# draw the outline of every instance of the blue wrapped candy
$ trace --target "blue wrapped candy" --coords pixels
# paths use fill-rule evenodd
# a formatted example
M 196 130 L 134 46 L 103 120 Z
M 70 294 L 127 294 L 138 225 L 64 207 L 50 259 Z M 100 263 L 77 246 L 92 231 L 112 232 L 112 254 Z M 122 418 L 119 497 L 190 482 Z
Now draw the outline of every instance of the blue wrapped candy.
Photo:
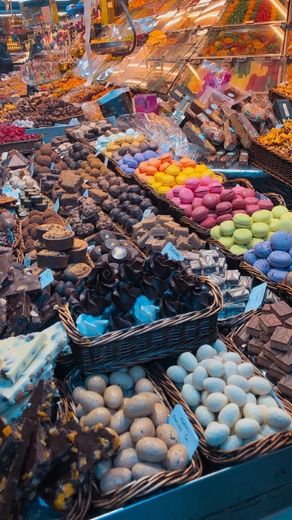
M 94 337 L 103 335 L 108 329 L 109 321 L 104 319 L 101 317 L 95 317 L 90 315 L 84 314 L 80 314 L 76 320 L 77 328 L 82 335 L 90 337 Z
M 142 325 L 151 323 L 157 319 L 157 315 L 159 311 L 159 307 L 154 305 L 151 300 L 146 297 L 142 295 L 137 298 L 133 308 L 133 312 L 136 319 L 137 323 Z

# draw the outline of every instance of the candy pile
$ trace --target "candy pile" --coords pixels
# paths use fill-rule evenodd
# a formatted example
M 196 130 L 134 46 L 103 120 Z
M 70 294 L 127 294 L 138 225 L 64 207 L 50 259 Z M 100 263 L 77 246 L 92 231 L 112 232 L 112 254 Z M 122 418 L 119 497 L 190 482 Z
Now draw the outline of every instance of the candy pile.
M 255 190 L 238 186 L 231 188 L 226 188 L 217 180 L 213 180 L 209 175 L 201 179 L 197 179 L 192 177 L 186 180 L 183 187 L 176 187 L 166 193 L 167 198 L 184 210 L 186 216 L 191 218 L 203 228 L 211 229 L 214 226 L 230 220 L 239 213 L 244 214 L 251 215 L 261 209 L 271 210 L 274 204 L 267 198 L 262 199 L 258 198 Z
M 38 134 L 26 134 L 26 132 L 24 128 L 20 128 L 15 126 L 3 124 L 1 124 L 0 127 L 0 143 L 5 143 L 16 142 L 27 141 L 39 139 L 42 137 Z
M 277 230 L 292 231 L 292 215 L 285 206 L 275 206 L 271 211 L 263 210 L 257 211 L 250 216 L 239 211 L 235 215 L 232 220 L 227 220 L 216 226 L 211 229 L 211 237 L 219 242 L 226 248 L 230 250 L 233 254 L 240 255 L 244 254 L 258 243 L 262 242 L 270 238 Z
M 292 309 L 288 304 L 283 301 L 279 301 L 271 305 L 264 305 L 260 316 L 253 316 L 235 337 L 234 341 L 241 349 L 246 347 L 249 355 L 253 356 L 259 366 L 266 369 L 269 379 L 276 381 L 280 390 L 286 395 L 292 397 L 292 379 L 291 375 L 292 365 L 292 359 L 291 355 L 292 347 Z
M 202 164 L 198 165 L 190 158 L 183 158 L 178 161 L 174 160 L 171 154 L 167 153 L 158 158 L 140 163 L 140 164 L 135 173 L 144 181 L 148 184 L 156 191 L 161 194 L 167 194 L 171 188 L 177 189 L 189 180 L 194 179 L 198 186 L 200 178 L 204 182 L 204 178 L 206 175 L 206 184 L 212 180 L 222 182 L 222 177 L 218 176 L 206 166 Z M 170 191 L 169 198 L 173 195 L 172 191 Z
M 77 406 L 77 413 L 80 418 L 80 425 L 92 427 L 99 423 L 110 428 L 120 436 L 120 448 L 115 458 L 98 463 L 95 468 L 95 475 L 99 482 L 99 486 L 102 493 L 107 493 L 123 486 L 134 480 L 166 471 L 181 470 L 187 465 L 188 459 L 186 447 L 178 441 L 178 435 L 175 429 L 167 423 L 169 412 L 162 399 L 157 393 L 151 381 L 147 379 L 144 369 L 140 366 L 133 366 L 127 370 L 115 371 L 108 375 L 99 374 L 88 377 L 86 381 L 86 389 L 82 387 L 76 387 L 73 392 L 73 397 Z
M 235 352 L 228 352 L 224 343 L 219 339 L 212 345 L 202 345 L 197 351 L 195 355 L 190 352 L 186 352 L 180 355 L 177 361 L 177 365 L 170 366 L 167 370 L 168 377 L 179 387 L 185 400 L 194 412 L 197 420 L 204 429 L 205 440 L 210 447 L 226 451 L 235 449 L 273 434 L 291 429 L 291 416 L 280 407 L 275 397 L 271 383 L 266 378 L 255 375 L 254 366 L 250 363 L 244 362 L 239 354 Z
M 292 158 L 292 120 L 287 120 L 281 127 L 277 128 L 273 128 L 266 134 L 258 138 L 258 142 L 263 145 L 267 147 L 270 151 L 275 151 L 287 157 Z
M 272 281 L 277 283 L 286 282 L 291 286 L 292 280 L 291 274 L 292 266 L 292 232 L 288 233 L 280 231 L 275 233 L 271 236 L 270 240 L 255 244 L 255 246 L 249 251 L 244 254 L 244 258 L 247 262 L 267 276 Z

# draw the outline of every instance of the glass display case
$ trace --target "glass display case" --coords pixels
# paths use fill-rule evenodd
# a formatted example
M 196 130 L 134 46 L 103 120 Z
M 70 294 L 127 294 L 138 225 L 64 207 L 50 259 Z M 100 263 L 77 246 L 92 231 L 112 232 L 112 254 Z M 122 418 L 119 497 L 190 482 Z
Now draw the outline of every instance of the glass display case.
M 288 0 L 229 0 L 226 5 L 219 20 L 219 25 L 230 25 L 254 22 L 256 23 L 278 22 L 286 21 L 287 17 Z
M 285 34 L 284 30 L 280 27 L 271 25 L 272 26 L 259 26 L 256 28 L 245 27 L 233 29 L 211 29 L 209 34 L 207 43 L 203 51 L 203 56 L 208 58 L 212 57 L 243 56 L 258 56 L 281 55 L 283 51 Z

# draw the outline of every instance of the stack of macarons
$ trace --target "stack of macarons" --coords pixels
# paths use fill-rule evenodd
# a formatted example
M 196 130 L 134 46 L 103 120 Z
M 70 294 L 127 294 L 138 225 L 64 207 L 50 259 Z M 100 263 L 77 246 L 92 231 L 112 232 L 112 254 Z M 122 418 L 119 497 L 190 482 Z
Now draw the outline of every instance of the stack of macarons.
M 288 233 L 284 231 L 279 231 L 274 233 L 269 240 L 256 244 L 252 249 L 244 254 L 244 260 L 260 271 L 272 281 L 276 283 L 280 283 L 284 281 L 292 270 L 292 232 Z
M 238 255 L 242 255 L 259 243 L 269 240 L 277 230 L 292 231 L 292 214 L 284 206 L 276 206 L 270 211 L 265 209 L 257 211 L 251 216 L 239 212 L 235 214 L 232 220 L 225 220 L 212 228 L 210 233 L 212 238 L 218 241 L 233 254 Z
M 183 187 L 177 186 L 173 188 L 166 193 L 166 197 L 183 209 L 186 215 L 203 228 L 210 229 L 216 225 L 220 225 L 223 222 L 232 220 L 236 214 L 244 214 L 251 215 L 255 212 L 261 210 L 270 210 L 274 207 L 272 201 L 266 198 L 257 198 L 255 190 L 237 185 L 231 188 L 226 188 L 216 179 L 207 176 L 200 179 L 192 178 L 187 179 Z
M 174 193 L 178 193 L 179 188 L 188 187 L 187 181 L 192 179 L 198 183 L 198 181 L 206 177 L 210 182 L 216 179 L 218 183 L 222 184 L 222 177 L 216 174 L 206 166 L 203 164 L 197 165 L 195 161 L 187 157 L 183 157 L 178 161 L 172 158 L 171 153 L 167 153 L 155 159 L 151 158 L 147 161 L 141 162 L 135 172 L 141 179 L 152 187 L 157 192 L 164 195 L 169 193 L 168 198 L 175 197 Z

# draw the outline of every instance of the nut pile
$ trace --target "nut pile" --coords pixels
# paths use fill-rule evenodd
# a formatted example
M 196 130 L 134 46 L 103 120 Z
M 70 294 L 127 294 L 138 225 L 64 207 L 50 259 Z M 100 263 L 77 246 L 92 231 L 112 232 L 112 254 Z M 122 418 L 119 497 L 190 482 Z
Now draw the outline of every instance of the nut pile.
M 144 369 L 140 366 L 134 366 L 130 368 L 113 372 L 109 375 L 99 374 L 86 378 L 86 389 L 82 387 L 76 387 L 73 392 L 73 398 L 77 406 L 77 414 L 80 418 L 80 426 L 92 427 L 99 423 L 110 428 L 120 436 L 120 447 L 116 457 L 98 463 L 95 468 L 95 474 L 99 482 L 99 486 L 102 493 L 107 493 L 123 486 L 134 480 L 147 476 L 151 476 L 164 471 L 172 471 L 184 469 L 188 461 L 186 447 L 178 441 L 178 435 L 175 429 L 167 423 L 169 411 L 156 391 L 151 381 L 147 379 Z

